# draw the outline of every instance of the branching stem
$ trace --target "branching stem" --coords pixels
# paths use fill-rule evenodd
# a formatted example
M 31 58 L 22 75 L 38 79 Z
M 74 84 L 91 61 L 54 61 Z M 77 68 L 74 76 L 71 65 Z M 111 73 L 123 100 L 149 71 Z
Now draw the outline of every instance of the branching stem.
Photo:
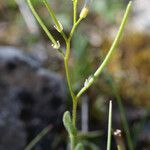
M 62 26 L 56 17 L 51 7 L 51 5 L 46 1 L 48 0 L 42 0 L 47 9 L 55 24 L 58 29 L 58 30 L 64 39 L 67 40 L 67 38 L 64 32 L 63 31 L 63 27 Z
M 63 33 L 63 28 L 61 24 L 57 19 L 51 8 L 52 7 L 48 4 L 47 0 L 42 0 L 44 3 L 47 9 L 55 24 L 56 29 L 58 30 L 64 39 L 66 44 L 66 51 L 64 54 L 63 50 L 61 50 L 59 41 L 56 41 L 41 19 L 37 13 L 32 5 L 31 0 L 27 0 L 29 6 L 33 14 L 51 41 L 52 41 L 53 45 L 53 48 L 57 49 L 58 52 L 62 54 L 64 61 L 65 68 L 67 81 L 72 100 L 73 105 L 72 112 L 72 124 L 76 129 L 76 114 L 78 101 L 82 94 L 93 84 L 97 77 L 98 77 L 109 62 L 111 58 L 113 53 L 115 50 L 117 46 L 121 36 L 124 29 L 125 24 L 129 15 L 129 14 L 131 7 L 131 2 L 132 4 L 131 0 L 128 5 L 121 24 L 119 30 L 115 39 L 107 55 L 102 63 L 96 71 L 91 77 L 86 84 L 77 94 L 77 95 L 74 94 L 71 82 L 69 68 L 69 64 L 68 66 L 70 53 L 71 45 L 71 40 L 75 31 L 82 19 L 83 19 L 87 16 L 88 12 L 88 11 L 85 7 L 81 12 L 78 20 L 77 17 L 77 6 L 78 0 L 72 0 L 73 2 L 73 26 L 70 32 L 69 36 L 68 38 L 64 32 Z M 110 146 L 111 118 L 112 113 L 111 102 L 110 103 L 109 120 L 109 124 L 108 128 L 109 128 L 108 142 L 108 146 Z M 76 141 L 76 135 L 72 134 L 71 138 L 70 136 L 71 144 L 71 149 L 73 150 L 75 149 Z M 107 150 L 110 150 L 110 147 L 108 147 Z
M 125 26 L 125 24 L 129 15 L 129 14 L 131 7 L 132 2 L 130 1 L 128 5 L 125 13 L 121 24 L 119 30 L 115 39 L 107 55 L 102 63 L 96 71 L 92 77 L 88 82 L 87 85 L 82 88 L 78 93 L 76 97 L 78 100 L 80 96 L 93 84 L 96 79 L 102 72 L 106 66 L 109 62 L 112 56 L 112 55 L 116 49 L 116 47 L 117 47 L 122 34 Z
M 53 44 L 56 45 L 57 45 L 57 43 L 55 39 L 54 38 L 45 25 L 35 10 L 31 2 L 31 0 L 27 0 L 29 6 L 33 14 L 34 15 L 38 22 L 45 32 L 50 40 L 50 42 L 51 40 Z

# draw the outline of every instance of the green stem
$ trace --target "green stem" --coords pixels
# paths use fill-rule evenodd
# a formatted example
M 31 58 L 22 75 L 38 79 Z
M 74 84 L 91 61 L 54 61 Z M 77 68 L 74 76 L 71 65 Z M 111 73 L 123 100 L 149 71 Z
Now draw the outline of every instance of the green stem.
M 73 0 L 73 17 L 74 15 L 73 20 L 73 24 L 75 24 L 77 19 L 77 6 L 78 0 Z
M 72 30 L 71 30 L 69 38 L 71 39 L 73 35 L 75 30 L 79 24 L 82 20 L 84 18 L 79 18 L 77 22 L 73 25 Z
M 54 22 L 60 31 L 61 29 L 61 28 L 60 24 L 55 15 L 52 9 L 51 8 L 50 4 L 46 1 L 48 0 L 42 0 L 46 7 L 48 11 Z
M 68 64 L 70 52 L 70 40 L 67 40 L 66 43 L 66 53 L 64 59 L 65 70 L 66 72 L 67 81 L 70 93 L 73 101 L 74 101 L 75 97 L 72 87 L 70 77 L 69 68 Z
M 29 6 L 33 14 L 40 25 L 47 35 L 50 40 L 51 40 L 54 45 L 57 45 L 58 44 L 54 38 L 45 25 L 35 10 L 31 2 L 31 0 L 27 0 Z
M 68 85 L 70 94 L 71 94 L 72 100 L 72 123 L 75 128 L 76 128 L 76 117 L 77 105 L 77 101 L 74 93 L 72 87 L 70 77 L 69 68 L 68 64 L 70 52 L 70 46 L 71 40 L 75 30 L 79 24 L 82 19 L 80 18 L 73 26 L 68 39 L 66 41 L 66 51 L 64 59 L 65 68 L 67 80 Z M 74 150 L 75 148 L 76 139 L 75 135 L 73 135 L 70 137 L 71 145 L 71 150 Z
M 70 138 L 71 146 L 71 150 L 74 150 L 75 148 L 75 144 L 76 146 L 75 141 L 75 136 L 73 135 L 72 134 Z
M 51 5 L 46 1 L 48 0 L 42 0 L 45 5 L 47 9 L 55 24 L 58 29 L 58 30 L 66 41 L 67 39 L 67 38 L 64 32 L 63 31 L 63 27 L 62 26 L 56 17 L 52 9 L 51 10 Z
M 122 100 L 119 94 L 118 95 L 117 87 L 116 87 L 114 82 L 113 82 L 112 78 L 109 79 L 112 89 L 112 90 L 116 98 L 118 105 L 120 113 L 120 115 L 122 122 L 124 131 L 126 135 L 127 141 L 128 146 L 129 150 L 134 150 L 134 147 L 131 136 L 128 124 L 125 114 L 125 112 L 122 102 Z
M 72 116 L 72 122 L 74 126 L 75 128 L 76 126 L 76 120 L 77 106 L 77 102 L 76 97 L 73 102 Z
M 27 146 L 26 146 L 24 150 L 30 150 L 43 138 L 52 128 L 52 126 L 49 126 L 45 128 L 31 141 Z
M 68 63 L 68 61 L 65 57 L 64 62 L 65 68 L 67 80 L 68 85 L 69 89 L 72 99 L 76 99 L 75 98 L 72 88 L 70 80 L 70 77 Z
M 90 79 L 86 85 L 86 86 L 83 87 L 78 93 L 76 97 L 77 97 L 77 99 L 93 84 L 95 80 L 101 73 L 106 66 L 110 60 L 116 48 L 117 47 L 122 34 L 125 26 L 125 24 L 129 15 L 129 14 L 131 7 L 132 2 L 130 1 L 128 5 L 125 13 L 121 24 L 119 30 L 115 39 L 107 55 L 104 60 L 100 66 L 96 71 L 92 77 Z
M 109 104 L 109 112 L 108 125 L 108 131 L 107 144 L 107 150 L 110 150 L 111 144 L 111 133 L 112 119 L 112 101 L 110 101 Z
M 73 107 L 72 110 L 72 121 L 75 128 L 76 126 L 76 115 L 77 103 L 74 92 L 73 91 L 71 84 L 70 76 L 68 62 L 69 57 L 70 53 L 70 40 L 68 40 L 66 44 L 66 54 L 64 60 L 66 74 L 67 80 L 68 85 L 69 89 L 72 99 L 73 106 L 71 107 Z

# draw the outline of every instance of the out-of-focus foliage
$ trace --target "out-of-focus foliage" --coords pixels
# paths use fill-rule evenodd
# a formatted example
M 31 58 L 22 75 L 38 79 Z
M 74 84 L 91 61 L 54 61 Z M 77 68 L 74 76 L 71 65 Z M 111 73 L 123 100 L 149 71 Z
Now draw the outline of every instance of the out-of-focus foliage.
M 93 13 L 96 13 L 100 15 L 109 21 L 114 21 L 114 18 L 118 15 L 118 11 L 124 8 L 124 4 L 125 4 L 123 0 L 97 0 L 99 1 L 94 0 L 92 5 L 92 9 Z
M 84 82 L 83 79 L 87 78 L 87 77 L 90 73 L 91 72 L 90 57 L 89 53 L 88 42 L 87 37 L 83 34 L 78 32 L 74 35 L 73 42 L 73 49 L 74 61 L 71 72 L 72 72 L 72 78 L 75 88 L 77 88 L 81 87 L 83 82 Z
M 13 7 L 17 5 L 16 4 L 14 0 L 4 0 L 0 2 L 0 5 L 1 7 L 5 5 L 5 6 L 9 7 Z

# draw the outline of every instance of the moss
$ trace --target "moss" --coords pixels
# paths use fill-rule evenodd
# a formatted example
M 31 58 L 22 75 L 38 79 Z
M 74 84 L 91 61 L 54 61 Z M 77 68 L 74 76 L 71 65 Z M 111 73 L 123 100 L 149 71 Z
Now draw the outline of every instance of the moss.
M 150 46 L 149 42 L 150 40 L 150 36 L 142 34 L 143 33 L 126 33 L 126 37 L 123 40 L 121 44 L 119 49 L 111 61 L 110 65 L 109 63 L 108 71 L 112 74 L 119 85 L 120 89 L 120 94 L 127 99 L 132 99 L 132 103 L 136 105 L 141 105 L 150 107 L 150 100 L 149 102 L 150 94 Z

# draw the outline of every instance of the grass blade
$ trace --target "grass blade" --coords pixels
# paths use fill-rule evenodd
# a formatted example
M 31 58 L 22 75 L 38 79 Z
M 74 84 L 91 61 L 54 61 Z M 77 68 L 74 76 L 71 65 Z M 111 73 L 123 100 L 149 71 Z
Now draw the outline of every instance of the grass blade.
M 30 150 L 43 138 L 52 128 L 52 127 L 50 124 L 49 126 L 43 129 L 31 142 L 26 146 L 24 150 Z
M 109 104 L 109 110 L 108 123 L 108 131 L 107 144 L 107 150 L 110 150 L 111 144 L 111 137 L 112 123 L 112 101 L 110 101 Z

